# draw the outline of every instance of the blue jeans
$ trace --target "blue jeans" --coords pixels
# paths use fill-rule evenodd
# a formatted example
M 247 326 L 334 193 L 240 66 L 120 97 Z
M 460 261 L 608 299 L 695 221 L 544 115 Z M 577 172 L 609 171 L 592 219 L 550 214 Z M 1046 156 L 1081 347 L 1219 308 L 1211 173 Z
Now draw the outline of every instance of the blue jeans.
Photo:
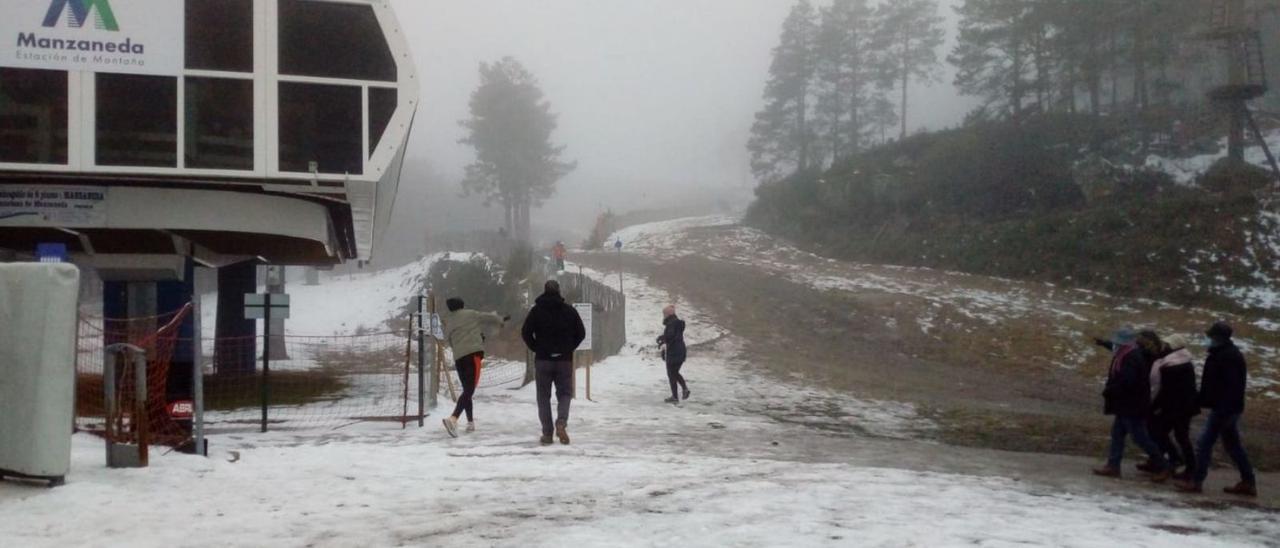
M 1148 456 L 1151 461 L 1159 471 L 1168 468 L 1168 464 L 1158 447 L 1148 434 L 1145 417 L 1129 417 L 1117 415 L 1114 419 L 1111 435 L 1111 441 L 1107 465 L 1119 470 L 1124 453 L 1126 438 L 1131 435 L 1134 441 Z
M 1253 469 L 1243 446 L 1239 429 L 1242 414 L 1224 414 L 1214 411 L 1210 413 L 1203 432 L 1197 442 L 1197 466 L 1194 479 L 1196 484 L 1202 484 L 1207 477 L 1212 458 L 1212 451 L 1220 436 L 1224 447 L 1238 469 L 1243 481 L 1254 483 L 1256 479 Z

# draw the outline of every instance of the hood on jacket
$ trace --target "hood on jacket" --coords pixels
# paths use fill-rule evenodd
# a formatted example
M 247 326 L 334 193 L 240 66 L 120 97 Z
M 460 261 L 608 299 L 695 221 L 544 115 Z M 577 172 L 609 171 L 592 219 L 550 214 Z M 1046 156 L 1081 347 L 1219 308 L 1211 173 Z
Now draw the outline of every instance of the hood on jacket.
M 559 304 L 564 304 L 565 302 L 564 298 L 559 293 L 544 293 L 535 300 L 535 303 L 539 305 L 548 306 Z
M 1192 362 L 1193 358 L 1192 354 L 1184 348 L 1177 350 L 1157 361 L 1154 365 L 1156 367 L 1179 365 Z

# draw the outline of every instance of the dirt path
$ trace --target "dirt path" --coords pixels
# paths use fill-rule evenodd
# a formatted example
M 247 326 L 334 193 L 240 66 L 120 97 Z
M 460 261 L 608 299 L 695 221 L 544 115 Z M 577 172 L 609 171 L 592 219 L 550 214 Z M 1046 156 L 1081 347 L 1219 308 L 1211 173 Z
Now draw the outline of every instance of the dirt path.
M 625 270 L 668 292 L 674 301 L 691 303 L 745 343 L 739 359 L 779 380 L 831 387 L 862 398 L 912 403 L 940 427 L 923 442 L 868 438 L 853 425 L 843 432 L 829 421 L 809 425 L 805 418 L 821 413 L 821 408 L 757 410 L 775 419 L 808 427 L 817 436 L 805 436 L 796 458 L 1027 478 L 1044 484 L 1111 491 L 1117 484 L 1087 477 L 1087 469 L 1104 453 L 1109 423 L 1100 413 L 1099 380 L 1106 355 L 1091 348 L 1086 333 L 1142 318 L 1183 330 L 1195 329 L 1201 314 L 1173 310 L 1156 302 L 1115 305 L 1106 295 L 939 272 L 834 262 L 802 253 L 762 235 L 734 226 L 688 228 L 626 254 L 587 254 L 576 259 L 600 271 Z M 1280 463 L 1280 430 L 1275 419 L 1276 401 L 1261 391 L 1251 403 L 1247 436 L 1256 465 L 1274 471 Z M 1280 481 L 1272 474 L 1263 479 L 1264 505 L 1280 508 Z M 1234 471 L 1222 469 L 1211 476 L 1212 490 L 1234 478 Z M 1208 496 L 1192 504 L 1232 504 L 1238 501 Z M 1271 333 L 1261 333 L 1259 346 L 1275 344 Z M 1264 388 L 1271 372 L 1263 367 L 1260 383 Z M 1150 490 L 1151 495 L 1166 498 L 1166 488 Z M 953 448 L 938 452 L 937 440 Z

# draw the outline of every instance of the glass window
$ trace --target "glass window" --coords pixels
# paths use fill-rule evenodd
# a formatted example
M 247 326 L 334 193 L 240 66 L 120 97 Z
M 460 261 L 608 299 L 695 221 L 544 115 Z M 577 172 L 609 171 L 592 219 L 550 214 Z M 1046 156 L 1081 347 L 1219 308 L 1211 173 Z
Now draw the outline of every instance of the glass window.
M 296 0 L 281 0 L 279 4 L 279 65 L 281 74 L 386 81 L 394 81 L 398 78 L 395 61 L 371 6 L 354 4 Z
M 191 168 L 252 170 L 254 166 L 254 88 L 252 80 L 204 78 L 188 77 L 185 84 L 185 166 Z
M 253 0 L 185 0 L 185 58 L 187 68 L 194 69 L 245 72 L 253 72 Z
M 340 174 L 361 174 L 363 170 L 363 141 L 362 91 L 360 87 L 281 82 L 279 86 L 279 108 L 280 170 L 290 172 L 310 172 L 310 162 L 315 162 L 319 173 Z
M 96 75 L 96 164 L 103 165 L 177 167 L 177 79 L 173 77 L 100 73 Z
M 0 162 L 59 164 L 67 164 L 68 118 L 68 77 L 66 72 L 60 71 L 0 68 Z
M 388 126 L 397 106 L 397 90 L 393 88 L 369 88 L 369 155 L 373 154 Z

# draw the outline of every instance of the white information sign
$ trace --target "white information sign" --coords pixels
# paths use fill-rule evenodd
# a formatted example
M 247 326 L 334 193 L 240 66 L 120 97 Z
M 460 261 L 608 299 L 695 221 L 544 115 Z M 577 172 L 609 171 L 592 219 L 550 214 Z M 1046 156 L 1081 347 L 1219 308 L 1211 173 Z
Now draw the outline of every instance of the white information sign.
M 585 330 L 586 335 L 582 343 L 577 350 L 593 350 L 592 346 L 593 334 L 592 330 L 593 310 L 591 303 L 575 303 L 574 306 L 582 320 Z
M 180 75 L 184 65 L 185 2 L 178 0 L 0 0 L 0 66 L 80 71 Z
M 0 226 L 51 226 L 73 228 L 84 228 L 105 227 L 107 220 L 106 202 L 108 193 L 107 187 L 75 186 L 0 185 Z
M 432 336 L 438 340 L 444 341 L 445 337 L 442 320 L 440 314 L 431 314 L 431 330 Z
M 269 309 L 270 320 L 288 319 L 290 315 L 290 299 L 288 294 L 270 294 L 270 306 L 267 305 L 268 294 L 245 294 L 245 319 L 267 319 Z

